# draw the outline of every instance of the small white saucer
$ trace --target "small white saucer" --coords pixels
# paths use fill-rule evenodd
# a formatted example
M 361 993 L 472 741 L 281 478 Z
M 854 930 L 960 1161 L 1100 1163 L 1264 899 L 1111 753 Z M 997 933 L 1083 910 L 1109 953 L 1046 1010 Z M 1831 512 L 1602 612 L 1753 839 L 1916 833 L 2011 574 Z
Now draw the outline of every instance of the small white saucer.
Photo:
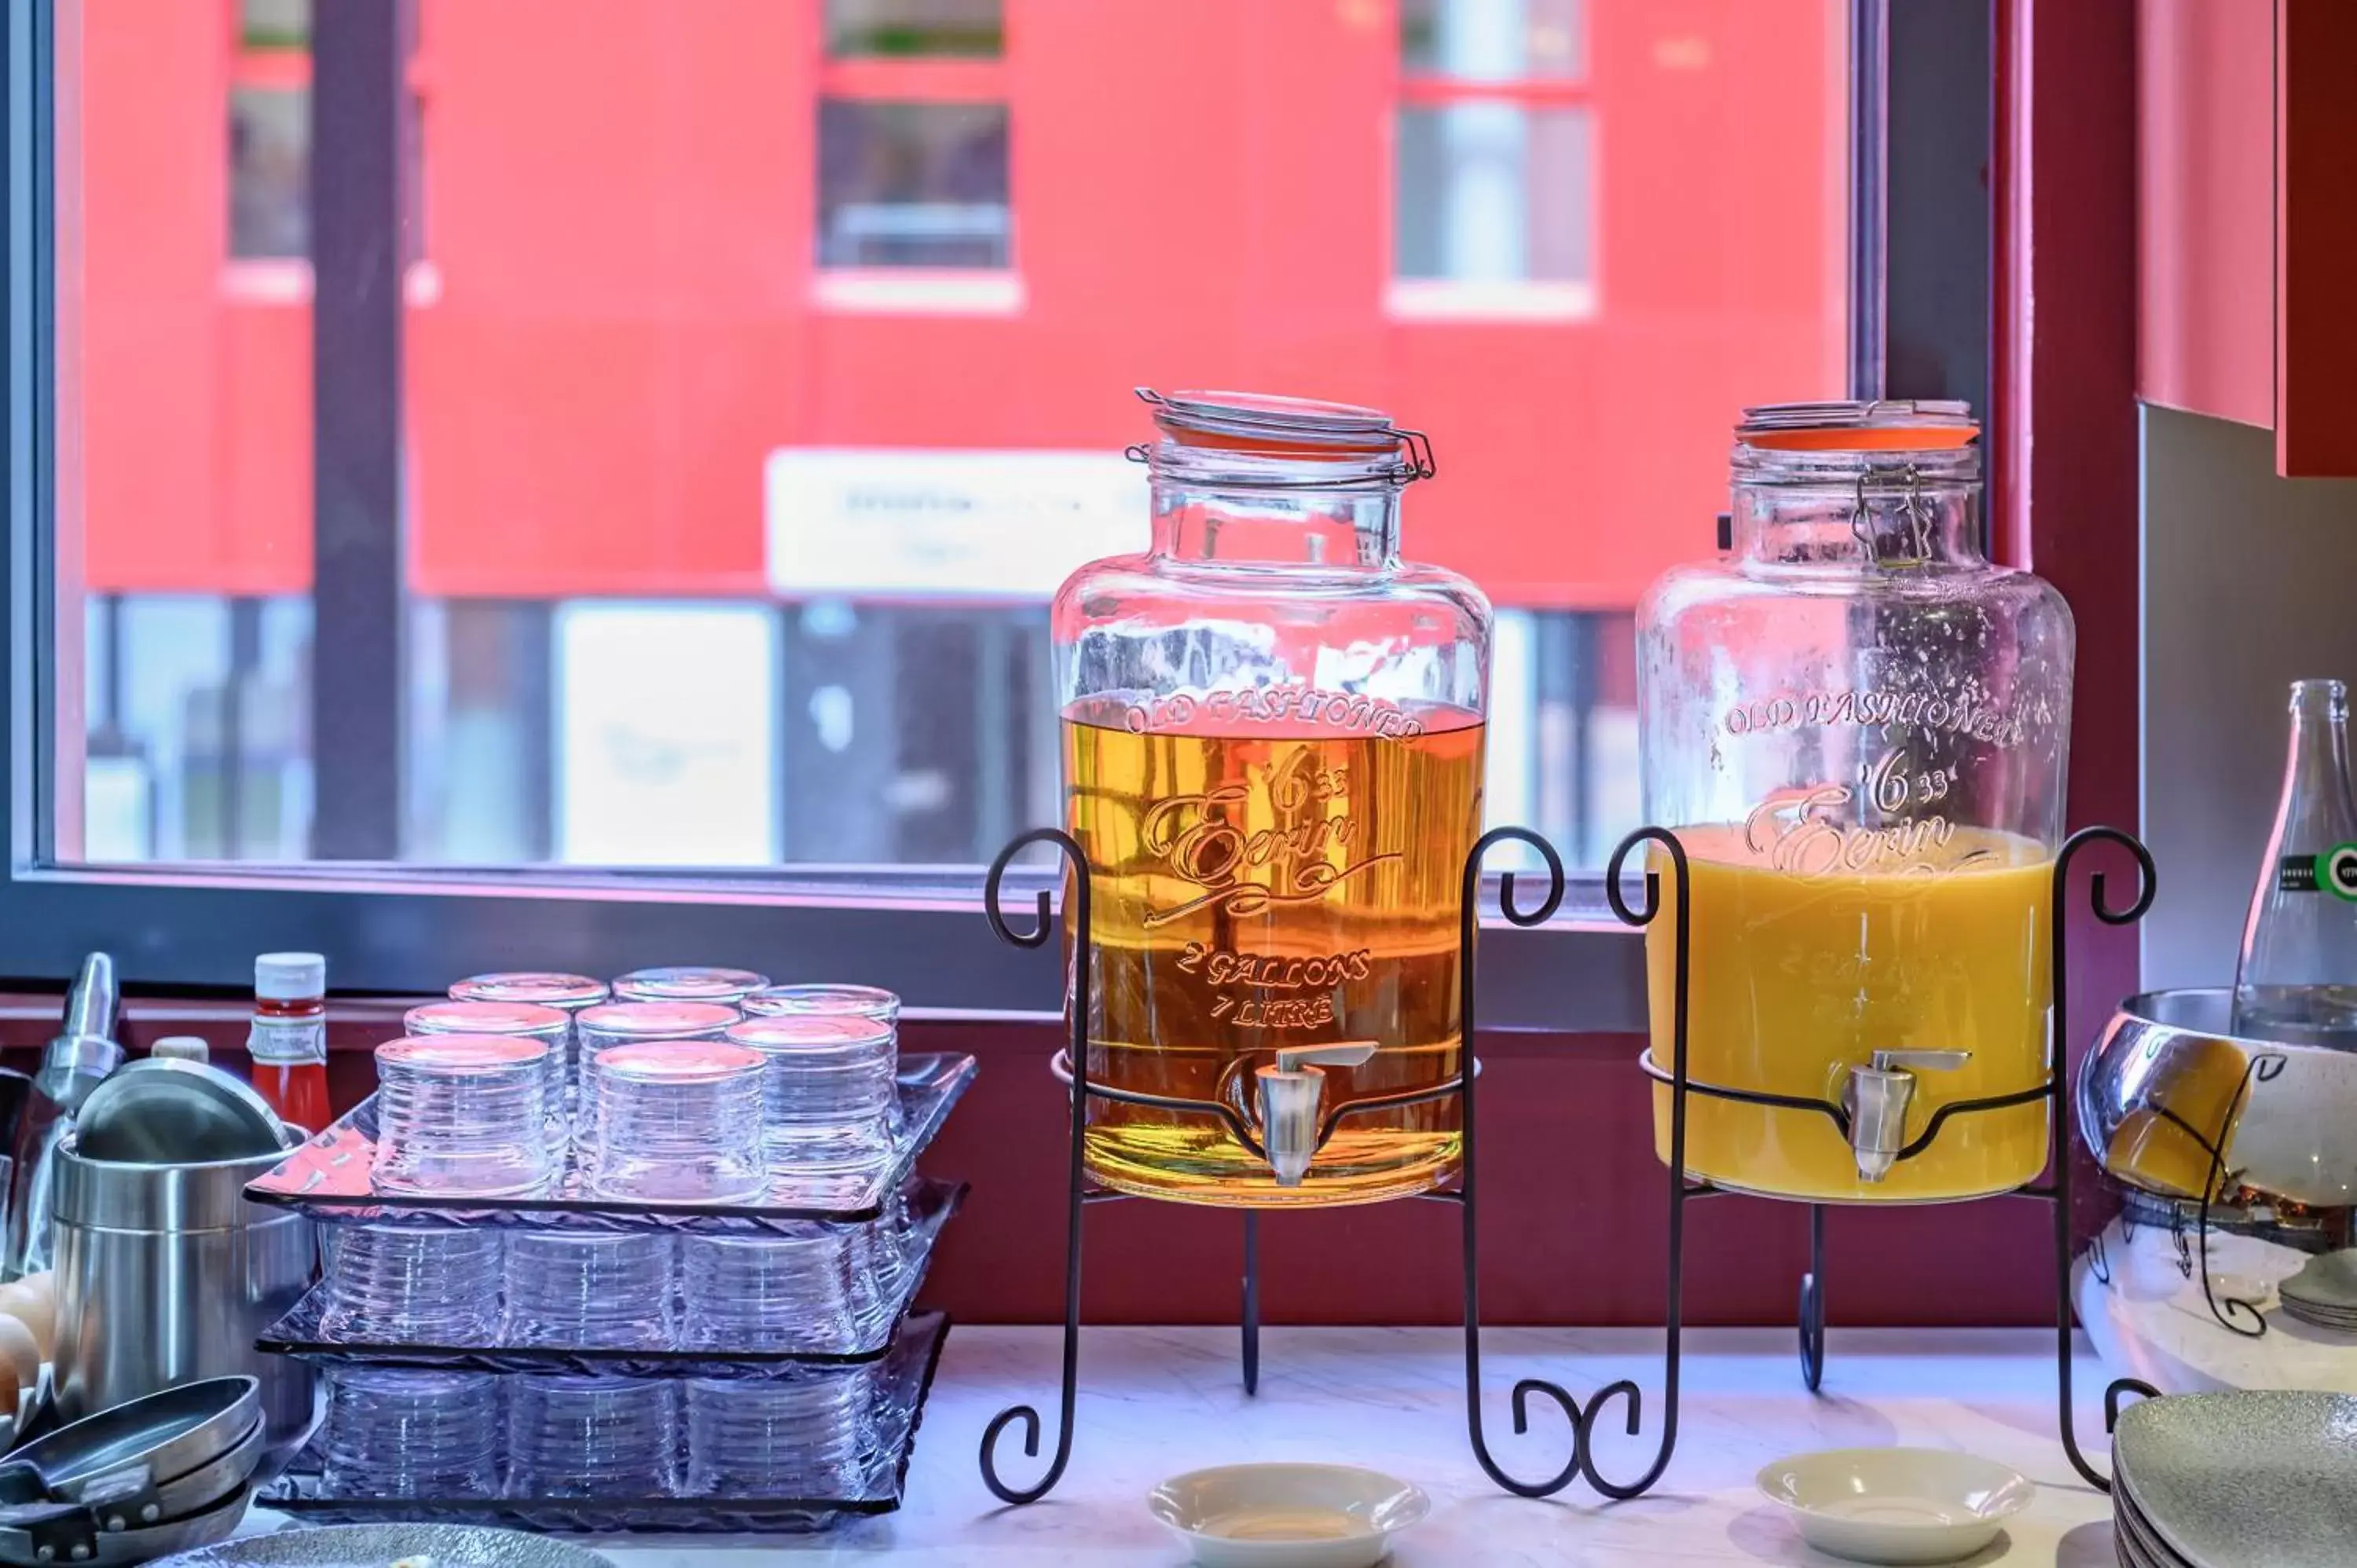
M 1390 1476 L 1360 1467 L 1309 1464 L 1250 1464 L 1198 1470 L 1167 1479 L 1147 1498 L 1155 1517 L 1186 1541 L 1201 1568 L 1367 1568 L 1384 1558 L 1392 1533 L 1421 1521 L 1429 1513 L 1430 1499 L 1420 1488 Z
M 1778 1460 L 1759 1472 L 1760 1492 L 1788 1510 L 1805 1542 L 1826 1553 L 1862 1562 L 1893 1564 L 1924 1564 L 1953 1562 L 1973 1555 L 1996 1536 L 2006 1520 L 2028 1505 L 2036 1489 L 2025 1477 L 1996 1463 L 1953 1451 L 1911 1448 L 1851 1448 L 1801 1454 Z

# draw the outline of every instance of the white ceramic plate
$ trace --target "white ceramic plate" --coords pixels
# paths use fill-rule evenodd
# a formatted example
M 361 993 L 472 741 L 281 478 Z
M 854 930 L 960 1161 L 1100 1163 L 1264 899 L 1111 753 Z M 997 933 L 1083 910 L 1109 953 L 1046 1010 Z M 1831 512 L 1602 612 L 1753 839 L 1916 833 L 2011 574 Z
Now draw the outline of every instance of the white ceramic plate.
M 1795 1455 L 1768 1465 L 1757 1477 L 1760 1491 L 1787 1510 L 1805 1541 L 1822 1552 L 1861 1562 L 1899 1564 L 1951 1563 L 1974 1554 L 1996 1536 L 2005 1520 L 2027 1506 L 2036 1489 L 2023 1476 L 1993 1462 L 1953 1451 L 1907 1448 L 1853 1448 Z
M 1367 1568 L 1385 1556 L 1392 1534 L 1423 1520 L 1430 1510 L 1429 1498 L 1416 1487 L 1379 1472 L 1351 1466 L 1307 1464 L 1255 1464 L 1197 1470 L 1165 1480 L 1148 1498 L 1149 1511 L 1187 1542 L 1201 1568 Z

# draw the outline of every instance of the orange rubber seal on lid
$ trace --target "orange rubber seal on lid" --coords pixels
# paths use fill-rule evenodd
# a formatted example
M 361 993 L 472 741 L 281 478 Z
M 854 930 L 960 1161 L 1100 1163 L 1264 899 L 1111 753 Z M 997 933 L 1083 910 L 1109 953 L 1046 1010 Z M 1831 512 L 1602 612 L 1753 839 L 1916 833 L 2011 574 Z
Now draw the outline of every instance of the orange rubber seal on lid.
M 1889 451 L 1956 449 L 1969 445 L 1979 435 L 1978 425 L 1862 425 L 1825 426 L 1756 432 L 1739 436 L 1744 445 L 1758 448 L 1796 451 Z
M 1237 451 L 1259 455 L 1310 459 L 1336 459 L 1396 450 L 1400 444 L 1396 435 L 1373 435 L 1362 442 L 1329 439 L 1311 446 L 1290 442 L 1276 436 L 1265 437 L 1196 429 L 1171 429 L 1165 432 L 1174 444 L 1191 447 Z

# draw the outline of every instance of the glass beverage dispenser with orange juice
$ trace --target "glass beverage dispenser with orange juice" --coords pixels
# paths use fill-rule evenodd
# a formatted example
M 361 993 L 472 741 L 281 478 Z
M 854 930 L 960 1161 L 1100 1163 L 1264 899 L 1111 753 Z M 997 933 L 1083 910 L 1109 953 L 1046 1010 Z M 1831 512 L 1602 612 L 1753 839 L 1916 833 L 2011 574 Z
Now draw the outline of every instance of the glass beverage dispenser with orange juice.
M 1193 1110 L 1092 1097 L 1082 1145 L 1088 1174 L 1103 1186 L 1143 1196 L 1248 1208 L 1360 1203 L 1429 1191 L 1455 1178 L 1462 1143 L 1461 1100 L 1440 1090 L 1459 1074 L 1458 879 L 1480 827 L 1490 606 L 1469 581 L 1399 557 L 1399 491 L 1432 470 L 1424 439 L 1372 409 L 1243 392 L 1144 395 L 1162 433 L 1147 448 L 1154 530 L 1148 551 L 1086 564 L 1060 588 L 1052 612 L 1069 830 L 1091 865 L 1092 918 L 1087 1074 L 1099 1088 L 1193 1103 Z M 1262 1147 L 1247 1148 L 1211 1102 L 1231 1108 Z M 1394 1097 L 1406 1101 L 1336 1115 L 1353 1103 Z
M 2051 873 L 2062 827 L 2074 638 L 2069 608 L 2042 579 L 1989 564 L 1982 546 L 1978 427 L 1962 403 L 1888 402 L 1768 406 L 1747 411 L 1733 449 L 1733 549 L 1720 559 L 1674 568 L 1653 585 L 1639 612 L 1641 744 L 1648 819 L 1673 831 L 1689 861 L 1689 1079 L 1695 1083 L 1842 1106 L 1848 1127 L 1813 1108 L 1689 1097 L 1687 1172 L 1727 1188 L 1817 1201 L 1941 1201 L 2003 1192 L 2033 1180 L 2048 1160 L 2046 1101 L 1955 1114 L 1912 1157 L 1894 1159 L 1943 1105 L 2035 1091 L 2048 1080 Z M 1647 931 L 1657 1150 L 1668 1158 L 1674 919 L 1656 918 Z M 1654 849 L 1665 900 L 1676 897 L 1665 854 Z

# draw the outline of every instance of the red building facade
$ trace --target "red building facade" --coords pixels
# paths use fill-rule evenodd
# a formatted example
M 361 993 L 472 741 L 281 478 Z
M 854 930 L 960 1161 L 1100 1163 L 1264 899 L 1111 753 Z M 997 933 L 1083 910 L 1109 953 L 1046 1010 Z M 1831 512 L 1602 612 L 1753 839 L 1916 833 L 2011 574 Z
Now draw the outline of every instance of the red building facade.
M 1838 392 L 1845 318 L 1843 42 L 1833 0 L 1595 0 L 1569 8 L 1577 68 L 1533 80 L 1467 80 L 1405 64 L 1397 0 L 1005 0 L 995 49 L 951 58 L 832 54 L 821 0 L 417 0 L 409 79 L 421 124 L 404 348 L 410 591 L 427 597 L 765 596 L 763 463 L 791 447 L 1109 451 L 1140 433 L 1132 384 L 1254 386 L 1377 403 L 1435 435 L 1442 477 L 1411 499 L 1409 550 L 1472 574 L 1502 606 L 1624 610 L 1663 564 L 1706 548 L 1708 517 L 1723 508 L 1726 430 L 1740 403 Z M 62 413 L 88 593 L 304 594 L 312 556 L 309 282 L 301 260 L 233 257 L 229 106 L 236 92 L 300 91 L 307 77 L 301 48 L 256 41 L 235 0 L 87 0 L 59 23 L 66 160 L 59 181 Z M 1401 235 L 1433 217 L 1405 209 L 1395 159 L 1403 114 L 1468 100 L 1583 116 L 1585 275 L 1523 288 L 1394 278 Z M 1007 264 L 959 271 L 819 265 L 823 104 L 1003 104 Z

